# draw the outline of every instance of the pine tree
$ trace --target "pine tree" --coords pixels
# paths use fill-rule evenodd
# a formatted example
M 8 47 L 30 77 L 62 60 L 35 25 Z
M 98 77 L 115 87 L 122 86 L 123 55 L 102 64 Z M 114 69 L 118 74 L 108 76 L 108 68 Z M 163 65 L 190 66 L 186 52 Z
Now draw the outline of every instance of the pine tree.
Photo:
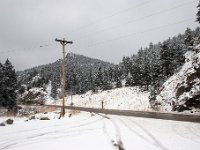
M 95 85 L 101 89 L 103 88 L 103 75 L 101 67 L 100 66 L 96 76 L 95 81 Z
M 77 94 L 79 92 L 78 77 L 77 75 L 75 66 L 74 65 L 72 70 L 71 68 L 71 73 L 70 71 L 71 76 L 69 76 L 69 84 L 68 82 L 69 86 L 69 87 L 72 92 L 72 94 Z
M 89 84 L 88 89 L 89 90 L 93 91 L 91 92 L 96 92 L 95 83 L 94 82 L 94 78 L 92 73 L 92 69 L 91 68 L 88 78 L 89 83 L 87 84 Z
M 3 66 L 3 78 L 1 79 L 2 83 L 1 91 L 3 92 L 2 95 L 1 105 L 7 107 L 8 109 L 12 109 L 16 104 L 16 99 L 17 93 L 16 95 L 17 83 L 17 77 L 14 69 L 10 61 L 9 62 L 8 58 Z
M 109 75 L 108 71 L 104 70 L 103 75 L 103 90 L 108 90 L 112 89 L 111 81 Z
M 116 88 L 118 88 L 122 87 L 121 79 L 122 73 L 123 75 L 122 71 L 118 65 L 116 65 L 114 71 L 114 80 Z
M 25 88 L 22 84 L 19 88 L 19 90 L 18 90 L 21 96 L 23 96 L 21 95 L 25 92 Z
M 200 0 L 197 6 L 198 10 L 198 11 L 196 15 L 197 16 L 196 21 L 196 22 L 200 23 Z
M 118 77 L 116 83 L 116 88 L 121 88 L 122 87 L 122 83 L 120 79 Z
M 3 75 L 3 66 L 0 62 L 0 106 L 4 105 L 3 104 L 3 90 L 5 87 L 4 88 L 5 85 L 3 81 L 4 80 Z
M 142 76 L 142 80 L 144 81 L 141 83 L 145 86 L 145 90 L 148 90 L 148 88 L 151 82 L 150 71 L 150 67 L 149 54 L 149 50 L 147 47 L 145 50 L 144 48 L 142 59 L 141 57 L 142 61 L 141 68 Z
M 190 47 L 193 46 L 194 40 L 194 38 L 192 34 L 192 30 L 189 28 L 187 28 L 185 32 L 185 37 L 184 41 L 186 45 L 186 46 Z
M 161 47 L 161 58 L 160 56 L 161 60 L 162 70 L 163 79 L 166 77 L 170 77 L 168 76 L 172 75 L 170 65 L 171 67 L 171 56 L 169 47 L 169 43 L 166 41 L 164 41 Z
M 123 70 L 126 78 L 127 77 L 128 77 L 129 74 L 132 66 L 131 58 L 129 57 L 123 57 L 122 61 L 123 65 L 122 68 L 123 66 Z
M 58 93 L 57 89 L 58 89 L 57 83 L 54 75 L 52 82 L 51 80 L 51 97 L 55 99 L 57 99 Z

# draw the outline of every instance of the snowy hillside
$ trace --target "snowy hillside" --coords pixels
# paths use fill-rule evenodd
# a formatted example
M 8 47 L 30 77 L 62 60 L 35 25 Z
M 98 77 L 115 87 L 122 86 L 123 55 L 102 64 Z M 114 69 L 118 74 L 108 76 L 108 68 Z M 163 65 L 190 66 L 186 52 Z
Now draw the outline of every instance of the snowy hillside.
M 124 88 L 119 88 L 111 90 L 106 91 L 102 91 L 95 94 L 93 94 L 90 92 L 85 93 L 87 94 L 77 95 L 67 97 L 66 104 L 69 105 L 70 105 L 72 102 L 74 106 L 81 106 L 86 107 L 101 108 L 102 106 L 102 100 L 103 102 L 103 107 L 109 109 L 117 109 L 136 110 L 142 110 L 144 111 L 151 110 L 148 97 L 149 96 L 149 92 L 144 92 L 139 89 L 140 88 L 134 87 L 122 87 Z M 50 104 L 56 103 L 54 104 L 60 104 L 60 102 L 61 100 L 54 101 L 50 100 L 45 103 Z
M 189 110 L 193 110 L 190 112 L 199 112 L 200 104 L 200 46 L 199 44 L 196 48 L 191 51 L 188 51 L 185 55 L 186 61 L 185 63 L 179 72 L 175 74 L 166 81 L 161 88 L 160 94 L 157 96 L 156 101 L 158 109 L 162 111 L 171 111 L 176 110 L 180 111 Z

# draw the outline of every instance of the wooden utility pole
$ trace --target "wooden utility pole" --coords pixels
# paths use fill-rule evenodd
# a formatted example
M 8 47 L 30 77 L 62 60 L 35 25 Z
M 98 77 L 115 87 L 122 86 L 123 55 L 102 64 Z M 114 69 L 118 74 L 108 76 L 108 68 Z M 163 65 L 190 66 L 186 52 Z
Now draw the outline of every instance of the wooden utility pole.
M 60 43 L 62 46 L 63 53 L 62 66 L 62 74 L 61 79 L 62 77 L 61 81 L 62 91 L 62 99 L 63 97 L 62 104 L 61 113 L 61 117 L 64 117 L 65 113 L 65 66 L 66 58 L 65 60 L 66 56 L 65 58 L 66 53 L 65 50 L 65 46 L 68 44 L 73 44 L 73 42 L 71 41 L 66 41 L 64 37 L 63 40 L 60 40 L 56 38 L 55 40 L 56 42 L 60 42 Z

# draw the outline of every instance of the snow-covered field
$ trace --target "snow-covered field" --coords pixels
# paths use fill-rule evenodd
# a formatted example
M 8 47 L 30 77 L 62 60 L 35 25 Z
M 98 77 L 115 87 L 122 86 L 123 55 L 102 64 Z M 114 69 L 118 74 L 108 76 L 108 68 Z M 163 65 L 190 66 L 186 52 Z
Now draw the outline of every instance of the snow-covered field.
M 72 117 L 66 117 L 61 119 L 43 120 L 31 120 L 26 123 L 24 118 L 15 119 L 14 125 L 8 125 L 4 127 L 0 127 L 0 150 L 8 149 L 13 150 L 39 150 L 43 149 L 54 150 L 58 149 L 79 150 L 113 150 L 117 149 L 134 150 L 134 149 L 141 150 L 199 150 L 200 144 L 200 125 L 197 123 L 171 121 L 154 119 L 141 118 L 118 116 L 114 116 L 110 115 L 106 117 L 97 114 L 93 115 L 89 113 L 81 112 L 80 114 L 72 115 Z M 5 119 L 6 118 L 0 118 L 0 122 Z
M 86 94 L 70 96 L 66 97 L 66 104 L 69 105 L 73 102 L 74 106 L 81 106 L 86 107 L 101 108 L 102 106 L 102 100 L 103 102 L 103 107 L 109 109 L 115 109 L 134 110 L 149 111 L 151 110 L 149 102 L 149 92 L 145 92 L 141 91 L 138 87 L 124 87 L 120 88 L 106 91 L 102 91 L 95 94 L 90 93 L 92 92 L 87 92 Z M 47 104 L 60 104 L 61 100 L 53 101 L 55 100 L 49 99 L 47 102 Z

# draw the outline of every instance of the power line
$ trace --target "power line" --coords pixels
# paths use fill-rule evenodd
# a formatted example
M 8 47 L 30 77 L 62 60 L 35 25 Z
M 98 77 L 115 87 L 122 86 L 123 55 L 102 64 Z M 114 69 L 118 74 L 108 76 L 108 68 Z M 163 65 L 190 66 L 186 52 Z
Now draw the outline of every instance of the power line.
M 196 2 L 196 0 L 195 0 L 193 1 L 192 1 L 184 3 L 181 4 L 167 9 L 156 12 L 149 15 L 144 16 L 140 18 L 135 18 L 137 19 L 130 20 L 124 23 L 120 24 L 116 26 L 113 26 L 99 30 L 92 33 L 87 34 L 80 37 L 79 39 L 84 39 L 89 36 L 94 36 L 98 34 L 96 33 L 101 33 L 106 31 L 108 30 L 112 30 L 120 27 L 123 26 L 133 23 L 137 21 L 140 21 L 145 19 L 149 19 L 149 17 L 150 17 L 162 14 L 163 13 L 165 13 L 169 11 L 177 9 L 186 5 L 190 4 L 194 2 Z
M 91 26 L 103 21 L 113 17 L 121 13 L 125 13 L 126 12 L 135 9 L 133 8 L 138 8 L 150 3 L 156 0 L 149 0 L 144 2 L 143 2 L 137 5 L 124 9 L 121 10 L 113 13 L 114 14 L 111 14 L 105 17 L 100 18 L 95 21 L 82 26 L 76 29 L 72 30 L 73 32 L 77 32 L 84 28 L 89 27 L 87 26 Z
M 195 0 L 193 1 L 192 1 L 184 3 L 181 4 L 168 9 L 162 10 L 155 13 L 153 13 L 149 15 L 147 15 L 141 18 L 137 18 L 129 21 L 125 23 L 121 24 L 117 26 L 114 26 L 100 30 L 88 35 L 92 35 L 95 34 L 96 36 L 96 33 L 105 31 L 109 29 L 112 30 L 119 27 L 123 25 L 126 25 L 132 23 L 136 21 L 139 21 L 156 15 L 167 12 L 168 11 L 176 9 L 191 3 L 196 2 L 196 0 Z M 99 21 L 103 21 L 101 20 L 107 19 L 120 13 L 122 13 L 128 11 L 132 8 L 140 7 L 153 1 L 151 0 L 141 3 L 140 4 L 133 7 L 128 8 L 114 13 L 108 16 L 101 19 L 97 20 L 97 22 L 93 22 L 92 24 L 96 24 Z M 24 51 L 28 50 L 37 49 L 41 48 L 48 47 L 55 45 L 50 43 L 51 44 L 46 44 L 35 47 L 30 48 L 26 48 L 19 50 L 12 50 L 4 51 L 0 52 L 0 53 L 4 54 L 5 53 L 10 53 L 18 51 Z M 84 38 L 84 40 L 87 36 L 87 35 L 83 37 L 80 39 Z M 138 34 L 139 32 L 135 33 L 132 34 Z M 99 45 L 98 43 L 103 43 L 101 42 L 96 43 Z M 92 44 L 92 46 L 95 45 L 97 44 Z M 88 46 L 91 47 L 91 45 Z M 121 37 L 123 37 L 122 35 Z
M 15 49 L 11 50 L 3 51 L 0 52 L 2 54 L 10 53 L 22 51 L 29 51 L 30 53 L 31 50 L 45 48 L 46 47 L 50 47 L 56 45 L 54 42 L 54 44 L 48 43 L 50 44 L 45 44 L 37 46 L 36 46 L 29 48 Z
M 89 47 L 93 47 L 109 42 L 116 40 L 117 40 L 129 37 L 135 35 L 144 33 L 153 31 L 164 28 L 175 25 L 185 22 L 189 21 L 194 20 L 194 18 L 190 18 L 188 19 L 182 20 L 178 22 L 173 23 L 161 26 L 151 28 L 143 31 L 137 32 L 136 32 L 129 34 L 114 38 L 109 40 L 103 41 L 90 45 L 89 45 L 85 48 Z M 53 46 L 56 44 L 44 44 L 46 45 L 41 45 L 37 47 L 30 48 L 24 49 L 23 50 L 23 51 L 28 50 L 36 49 L 37 48 L 37 49 L 40 48 Z M 7 50 L 9 51 L 4 51 L 0 52 L 2 54 L 6 53 L 10 53 L 20 51 L 22 51 L 22 50 Z
M 139 34 L 150 32 L 164 28 L 175 25 L 185 22 L 190 21 L 195 19 L 193 18 L 189 18 L 187 19 L 186 19 L 176 22 L 173 23 L 160 26 L 151 28 L 143 31 L 131 33 L 132 34 L 128 34 L 114 38 L 109 40 L 103 41 L 90 45 L 86 46 L 89 48 L 89 47 L 93 47 L 104 44 L 105 43 L 111 42 L 117 40 L 127 38 L 131 36 L 133 36 Z

